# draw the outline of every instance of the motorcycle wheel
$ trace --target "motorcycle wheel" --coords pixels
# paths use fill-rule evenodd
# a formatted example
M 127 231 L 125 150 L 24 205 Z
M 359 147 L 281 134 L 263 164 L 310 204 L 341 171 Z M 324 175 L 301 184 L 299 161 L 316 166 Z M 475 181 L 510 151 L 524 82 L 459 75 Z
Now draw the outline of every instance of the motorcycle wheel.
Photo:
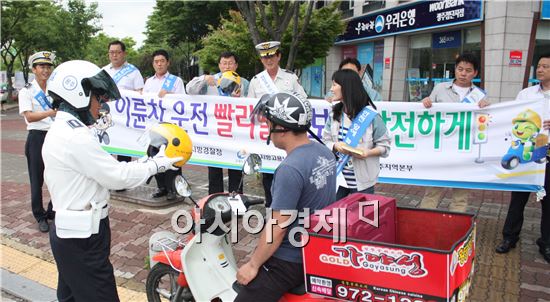
M 109 136 L 105 131 L 102 136 L 103 138 L 103 142 L 104 140 L 105 145 L 109 145 L 110 144 L 110 140 Z
M 146 291 L 148 302 L 159 302 L 163 301 L 178 302 L 193 302 L 195 301 L 188 287 L 182 287 L 178 285 L 177 280 L 180 273 L 168 265 L 161 263 L 157 263 L 148 274 L 146 282 Z
M 511 158 L 506 160 L 503 159 L 501 162 L 502 167 L 506 169 L 511 170 L 515 168 L 519 165 L 520 162 L 518 158 L 514 156 L 514 157 Z

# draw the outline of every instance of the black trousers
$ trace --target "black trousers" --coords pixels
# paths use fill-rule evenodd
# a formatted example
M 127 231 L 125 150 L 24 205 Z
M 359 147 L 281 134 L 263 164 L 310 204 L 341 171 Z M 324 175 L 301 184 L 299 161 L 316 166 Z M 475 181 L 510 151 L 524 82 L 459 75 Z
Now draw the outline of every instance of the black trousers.
M 262 181 L 264 190 L 265 198 L 265 207 L 270 207 L 272 200 L 271 190 L 273 179 L 273 174 L 267 173 L 262 173 Z
M 248 285 L 243 287 L 238 294 L 235 300 L 237 302 L 243 302 L 248 301 L 255 302 L 259 301 L 266 302 L 278 302 L 282 295 L 286 292 L 304 283 L 304 273 L 302 264 L 289 262 L 274 257 L 270 257 L 260 268 L 256 278 L 251 281 Z
M 175 192 L 174 180 L 177 175 L 182 173 L 181 172 L 181 168 L 177 169 L 179 170 L 167 170 L 167 171 L 163 173 L 159 173 L 154 176 L 157 183 L 157 187 L 161 190 L 165 190 L 169 192 Z
M 112 265 L 109 259 L 111 235 L 108 217 L 100 221 L 99 233 L 83 239 L 64 239 L 57 237 L 55 223 L 50 229 L 50 242 L 52 251 L 58 270 L 58 280 L 57 297 L 59 302 L 86 301 L 94 302 L 98 301 L 115 302 L 119 301 Z
M 121 155 L 117 155 L 117 160 L 120 162 L 131 162 L 132 158 L 129 156 Z
M 38 221 L 48 218 L 53 218 L 52 204 L 50 200 L 48 204 L 47 211 L 44 210 L 43 203 L 42 189 L 44 181 L 44 164 L 41 152 L 44 141 L 47 131 L 33 130 L 29 130 L 25 146 L 25 153 L 27 160 L 31 191 L 31 206 L 33 215 L 37 221 Z
M 529 199 L 530 192 L 512 192 L 511 200 L 502 233 L 503 233 L 503 238 L 516 242 L 515 241 L 519 240 L 519 236 L 521 231 L 524 219 L 524 209 Z M 548 246 L 550 246 L 550 166 L 550 162 L 547 162 L 546 167 L 544 187 L 546 191 L 546 196 L 541 200 L 542 214 L 540 226 L 541 236 L 542 241 Z
M 223 169 L 214 167 L 208 167 L 209 194 L 219 193 L 224 192 L 223 173 Z M 234 192 L 243 193 L 243 187 L 241 183 L 242 176 L 242 172 L 238 170 L 228 169 L 228 192 Z

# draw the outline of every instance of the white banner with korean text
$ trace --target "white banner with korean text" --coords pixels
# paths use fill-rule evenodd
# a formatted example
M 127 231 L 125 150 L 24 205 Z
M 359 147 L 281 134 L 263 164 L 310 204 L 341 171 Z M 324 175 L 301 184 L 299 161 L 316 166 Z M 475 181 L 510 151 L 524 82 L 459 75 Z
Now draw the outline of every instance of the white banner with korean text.
M 547 148 L 548 132 L 541 129 L 542 121 L 547 119 L 548 105 L 543 101 L 516 101 L 498 103 L 482 109 L 473 104 L 453 103 L 435 103 L 431 109 L 424 108 L 421 103 L 377 102 L 377 110 L 385 121 L 392 138 L 392 147 L 389 157 L 381 159 L 381 171 L 379 181 L 385 183 L 438 186 L 498 190 L 536 191 L 543 185 Z M 161 99 L 152 94 L 141 94 L 130 91 L 122 91 L 122 98 L 110 104 L 114 126 L 97 134 L 105 150 L 113 154 L 122 154 L 138 157 L 144 155 L 147 147 L 141 144 L 139 138 L 149 127 L 161 121 L 178 124 L 188 132 L 193 142 L 193 155 L 189 164 L 239 169 L 248 154 L 257 152 L 263 160 L 262 172 L 272 173 L 285 156 L 285 152 L 265 143 L 269 131 L 265 124 L 260 126 L 252 124 L 248 117 L 258 99 L 211 96 L 168 95 Z M 312 130 L 320 137 L 331 108 L 325 100 L 311 99 L 313 110 Z

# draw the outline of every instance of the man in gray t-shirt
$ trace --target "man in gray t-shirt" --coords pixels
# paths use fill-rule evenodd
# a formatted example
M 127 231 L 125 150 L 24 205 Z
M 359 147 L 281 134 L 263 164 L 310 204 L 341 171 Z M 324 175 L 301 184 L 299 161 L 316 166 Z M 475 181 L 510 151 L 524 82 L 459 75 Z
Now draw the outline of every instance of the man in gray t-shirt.
M 273 95 L 266 95 L 260 99 L 251 117 L 252 120 L 259 120 L 254 114 L 260 114 L 266 118 L 270 130 L 268 139 L 279 149 L 285 150 L 287 156 L 275 171 L 272 189 L 272 215 L 267 217 L 268 220 L 249 262 L 240 267 L 237 273 L 237 281 L 244 286 L 234 301 L 258 301 L 259 297 L 264 301 L 278 301 L 285 292 L 303 283 L 302 251 L 301 247 L 293 246 L 288 234 L 299 223 L 295 220 L 290 227 L 284 228 L 284 224 L 291 223 L 290 216 L 282 210 L 296 210 L 300 212 L 307 208 L 311 211 L 324 208 L 336 200 L 336 163 L 334 155 L 325 146 L 309 140 L 307 132 L 311 125 L 312 112 L 310 103 L 300 96 L 286 93 L 278 93 Z
M 278 167 L 275 172 L 272 189 L 273 201 L 271 207 L 273 211 L 284 210 L 296 210 L 300 213 L 304 212 L 304 209 L 309 209 L 310 213 L 316 210 L 321 209 L 326 207 L 335 201 L 335 190 L 336 184 L 331 182 L 336 179 L 328 176 L 334 175 L 335 162 L 335 158 L 328 148 L 316 142 L 310 142 L 294 149 Z M 289 242 L 288 231 L 283 241 L 273 256 L 280 259 L 296 263 L 302 263 L 302 252 L 301 248 L 295 247 Z M 288 229 L 298 226 L 297 219 Z

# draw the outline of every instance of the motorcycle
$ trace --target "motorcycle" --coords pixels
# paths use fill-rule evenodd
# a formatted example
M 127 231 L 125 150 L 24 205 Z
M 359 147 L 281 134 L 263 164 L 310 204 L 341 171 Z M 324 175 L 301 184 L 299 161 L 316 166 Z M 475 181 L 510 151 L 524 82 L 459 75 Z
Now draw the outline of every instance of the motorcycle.
M 176 182 L 176 189 L 180 195 L 190 198 L 198 209 L 191 213 L 193 219 L 195 232 L 184 240 L 180 241 L 176 234 L 166 231 L 159 232 L 152 235 L 149 241 L 149 249 L 151 270 L 147 277 L 146 286 L 147 297 L 149 302 L 168 301 L 174 302 L 187 301 L 233 301 L 237 296 L 240 286 L 236 280 L 236 276 L 238 268 L 232 249 L 229 235 L 233 219 L 244 214 L 247 209 L 253 205 L 263 203 L 263 199 L 254 200 L 243 194 L 231 193 L 212 194 L 203 198 L 197 203 L 192 199 L 189 185 L 183 176 L 178 175 Z M 315 295 L 306 294 L 304 284 L 285 294 L 280 301 L 335 301 Z M 261 167 L 261 160 L 258 155 L 253 154 L 245 160 L 242 171 L 246 175 L 257 173 Z
M 546 163 L 546 156 L 548 148 L 546 143 L 548 139 L 546 135 L 542 134 L 538 135 L 543 138 L 539 140 L 544 143 L 538 143 L 539 141 L 537 138 L 537 144 L 535 144 L 534 149 L 529 159 L 525 159 L 523 155 L 525 146 L 522 142 L 518 140 L 513 142 L 509 148 L 506 154 L 502 157 L 501 162 L 502 167 L 509 170 L 515 169 L 519 164 L 523 164 L 528 163 L 533 161 L 539 164 Z

